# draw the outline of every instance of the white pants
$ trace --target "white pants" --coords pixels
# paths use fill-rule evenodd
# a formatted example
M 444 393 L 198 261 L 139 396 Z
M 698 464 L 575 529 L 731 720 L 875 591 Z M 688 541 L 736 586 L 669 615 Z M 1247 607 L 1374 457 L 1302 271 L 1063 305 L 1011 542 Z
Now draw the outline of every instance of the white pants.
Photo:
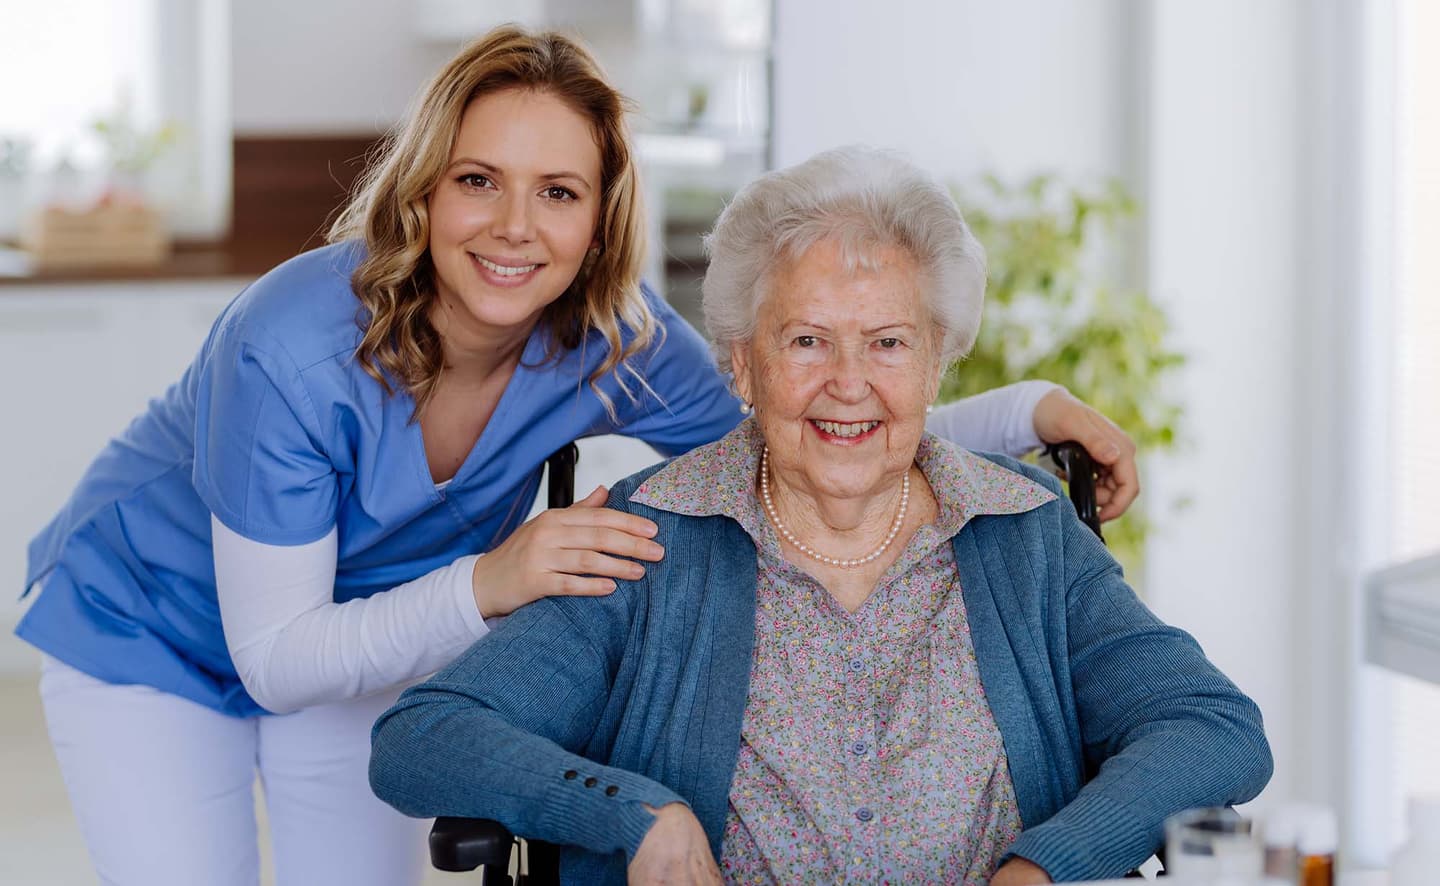
M 369 732 L 374 722 L 399 694 L 397 690 L 278 716 L 237 719 L 153 688 L 102 682 L 46 656 L 40 687 L 49 733 L 83 837 L 102 883 L 120 886 L 255 886 L 259 880 L 259 859 L 252 787 L 257 770 L 261 779 L 271 833 L 277 886 L 370 886 L 417 884 L 424 872 L 426 821 L 406 818 L 374 797 L 368 786 Z

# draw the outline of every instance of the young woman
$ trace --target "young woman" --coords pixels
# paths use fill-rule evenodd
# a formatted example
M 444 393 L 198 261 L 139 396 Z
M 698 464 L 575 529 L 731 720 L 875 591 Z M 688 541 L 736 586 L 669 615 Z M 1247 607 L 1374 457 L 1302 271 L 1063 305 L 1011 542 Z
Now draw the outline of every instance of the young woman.
M 17 633 L 46 653 L 41 688 L 50 734 L 92 859 L 104 883 L 256 883 L 258 863 L 251 785 L 257 770 L 264 787 L 279 883 L 415 883 L 423 869 L 421 826 L 372 798 L 366 780 L 369 727 L 404 686 L 448 663 L 488 629 L 485 623 L 543 595 L 606 594 L 665 555 L 651 521 L 603 508 L 604 488 L 570 508 L 525 521 L 546 456 L 575 437 L 616 432 L 642 438 L 667 455 L 718 439 L 743 418 L 698 335 L 639 283 L 643 226 L 622 100 L 581 47 L 563 37 L 502 28 L 464 50 L 441 71 L 373 166 L 332 233 L 332 245 L 300 256 L 262 277 L 225 310 L 183 378 L 100 453 L 59 515 L 31 544 L 28 583 L 43 589 Z M 1118 514 L 1134 496 L 1133 448 L 1124 434 L 1062 391 L 1043 384 L 1012 388 L 940 411 L 936 421 L 962 444 L 1020 450 L 1042 438 L 1079 438 L 1117 477 L 1105 516 Z

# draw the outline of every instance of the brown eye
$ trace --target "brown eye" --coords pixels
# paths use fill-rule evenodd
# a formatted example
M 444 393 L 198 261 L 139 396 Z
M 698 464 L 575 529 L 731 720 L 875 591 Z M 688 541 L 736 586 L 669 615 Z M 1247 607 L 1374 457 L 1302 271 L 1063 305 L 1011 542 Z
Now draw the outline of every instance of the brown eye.
M 794 343 L 799 347 L 804 348 L 808 348 L 812 347 L 818 343 L 817 337 L 812 335 L 802 335 L 795 338 Z
M 492 186 L 492 183 L 486 175 L 475 173 L 468 173 L 458 177 L 457 180 L 462 186 L 475 189 L 483 189 Z
M 901 341 L 897 338 L 890 337 L 886 338 L 880 339 L 878 343 L 882 349 L 892 349 L 897 348 L 901 345 Z

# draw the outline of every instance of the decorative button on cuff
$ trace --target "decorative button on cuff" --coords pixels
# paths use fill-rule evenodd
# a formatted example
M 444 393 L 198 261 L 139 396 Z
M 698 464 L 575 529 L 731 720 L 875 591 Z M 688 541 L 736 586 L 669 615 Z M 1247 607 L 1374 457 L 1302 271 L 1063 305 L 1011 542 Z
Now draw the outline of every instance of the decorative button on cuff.
M 612 797 L 618 794 L 619 790 L 618 786 L 610 785 L 605 790 L 605 794 Z
M 578 777 L 578 772 L 572 769 L 565 772 L 563 776 L 566 780 L 573 780 Z
M 593 777 L 587 777 L 584 781 L 584 786 L 587 788 L 593 788 L 598 782 L 597 778 Z

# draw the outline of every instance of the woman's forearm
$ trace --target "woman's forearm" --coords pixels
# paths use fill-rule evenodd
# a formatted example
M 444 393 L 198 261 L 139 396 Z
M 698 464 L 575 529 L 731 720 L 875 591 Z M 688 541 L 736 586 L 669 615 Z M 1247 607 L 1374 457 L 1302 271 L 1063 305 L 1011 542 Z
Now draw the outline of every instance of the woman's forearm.
M 518 834 L 607 854 L 623 850 L 633 856 L 655 819 L 649 811 L 683 799 L 650 778 L 589 760 L 576 753 L 602 739 L 596 733 L 609 698 L 612 663 L 601 649 L 587 641 L 567 611 L 568 599 L 546 598 L 516 611 L 502 630 L 478 643 L 429 681 L 406 692 L 376 724 L 372 742 L 371 781 L 375 795 L 408 815 L 494 818 Z M 585 614 L 603 619 L 594 605 Z
M 1012 384 L 937 407 L 926 422 L 928 431 L 966 448 L 997 452 L 1018 457 L 1039 447 L 1042 443 L 1036 433 L 1033 417 L 1036 405 L 1047 394 L 1060 386 L 1047 381 L 1030 380 Z
M 494 819 L 518 835 L 562 845 L 574 845 L 603 855 L 622 851 L 632 857 L 654 822 L 653 810 L 680 799 L 673 792 L 644 776 L 593 762 L 542 737 L 514 726 L 507 718 L 477 702 L 468 689 L 453 693 L 436 682 L 410 690 L 375 724 L 369 780 L 376 796 L 408 816 L 428 818 L 442 816 Z
M 1013 853 L 1041 865 L 1057 880 L 1118 876 L 1143 861 L 1160 843 L 1164 818 L 1185 808 L 1242 803 L 1259 793 L 1271 774 L 1272 760 L 1258 707 L 1212 664 L 1192 637 L 1156 618 L 1125 583 L 1119 567 L 1096 538 L 1068 510 L 1063 513 L 1068 658 L 1079 726 L 1086 759 L 1099 769 L 1071 801 L 1046 821 L 1028 827 L 1012 848 Z
M 1266 783 L 1270 772 L 1269 754 L 1262 735 L 1236 724 L 1248 720 L 1248 711 L 1211 704 L 1209 712 L 1193 711 L 1170 723 L 1152 721 L 1117 755 L 1106 760 L 1097 776 L 1051 818 L 1023 832 L 1007 852 L 1040 865 L 1056 880 L 1080 880 L 1121 876 L 1147 859 L 1163 839 L 1163 820 L 1187 808 L 1236 804 L 1253 798 Z
M 245 539 L 212 517 L 217 589 L 228 650 L 246 689 L 261 706 L 277 714 L 356 697 L 428 675 L 448 663 L 488 630 L 474 603 L 471 578 L 476 557 L 464 557 L 408 583 L 364 599 L 335 603 L 336 531 L 309 545 L 273 546 Z

